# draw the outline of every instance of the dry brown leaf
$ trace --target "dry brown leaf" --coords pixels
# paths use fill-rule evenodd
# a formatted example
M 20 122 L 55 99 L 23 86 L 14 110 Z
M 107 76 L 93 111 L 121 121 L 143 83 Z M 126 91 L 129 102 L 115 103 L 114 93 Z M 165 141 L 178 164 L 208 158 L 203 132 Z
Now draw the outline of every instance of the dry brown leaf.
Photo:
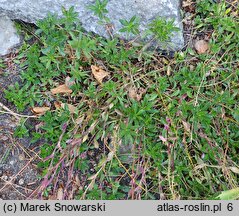
M 102 69 L 97 66 L 93 65 L 91 65 L 91 67 L 93 75 L 97 81 L 98 81 L 101 85 L 104 79 L 105 78 L 110 75 L 110 73 Z
M 51 109 L 48 107 L 34 107 L 30 110 L 32 110 L 32 112 L 38 115 L 42 115 L 43 114 L 47 111 Z
M 79 178 L 77 174 L 75 177 L 75 183 L 79 188 L 81 185 L 81 183 Z
M 113 152 L 109 152 L 107 157 L 107 161 L 111 161 L 113 158 L 115 153 Z
M 195 1 L 191 0 L 186 0 L 182 1 L 182 6 L 186 12 L 193 13 L 195 12 Z
M 136 88 L 130 87 L 128 91 L 129 95 L 129 96 L 131 99 L 135 99 L 136 100 L 137 99 L 137 95 Z
M 70 79 L 72 79 L 72 78 L 68 76 L 67 76 L 65 80 L 65 85 L 70 88 L 72 86 L 75 84 L 75 81 Z
M 50 200 L 56 200 L 56 195 L 54 193 L 53 195 L 49 195 L 47 199 Z
M 88 138 L 88 134 L 87 134 L 83 137 L 82 142 L 83 144 Z
M 67 84 L 62 84 L 64 85 L 61 85 L 55 88 L 51 89 L 51 92 L 54 96 L 54 94 L 63 93 L 72 93 L 72 90 L 67 86 L 65 85 Z
M 206 164 L 202 163 L 203 164 L 200 164 L 194 167 L 194 170 L 202 169 L 202 168 L 206 167 Z
M 38 132 L 40 128 L 44 125 L 44 122 L 41 122 L 37 124 L 36 123 L 35 128 L 36 132 Z
M 93 144 L 94 142 L 94 147 L 97 149 L 99 149 L 99 142 L 98 141 L 94 139 Z
M 184 128 L 187 132 L 190 132 L 190 124 L 188 122 L 182 121 Z
M 55 108 L 57 109 L 61 108 L 61 105 L 62 103 L 58 101 L 55 101 L 54 104 Z
M 83 116 L 78 117 L 75 121 L 75 122 L 77 125 L 81 125 L 83 122 L 85 117 Z
M 57 200 L 63 200 L 63 194 L 64 196 L 63 188 L 60 187 L 57 192 Z
M 77 109 L 74 105 L 63 103 L 61 105 L 62 108 L 65 108 L 65 106 L 68 106 L 68 108 L 71 114 L 75 113 L 75 112 Z
M 187 7 L 192 5 L 193 3 L 191 0 L 187 0 L 182 2 L 182 7 Z
M 237 174 L 239 174 L 239 169 L 236 167 L 229 167 L 229 169 L 233 172 Z
M 170 76 L 171 74 L 171 69 L 170 65 L 168 65 L 167 70 L 167 76 Z
M 147 93 L 146 92 L 146 90 L 142 88 L 138 88 L 138 89 L 134 87 L 130 87 L 128 91 L 129 95 L 130 98 L 136 100 L 136 101 L 140 101 L 142 98 L 143 94 Z
M 198 54 L 202 54 L 206 52 L 209 48 L 208 42 L 207 42 L 204 40 L 198 40 L 200 41 L 196 41 L 194 46 Z
M 57 101 L 53 103 L 55 104 L 54 105 L 56 109 L 65 108 L 65 106 L 67 106 L 71 114 L 75 113 L 75 112 L 77 109 L 75 106 L 70 104 L 64 103 Z

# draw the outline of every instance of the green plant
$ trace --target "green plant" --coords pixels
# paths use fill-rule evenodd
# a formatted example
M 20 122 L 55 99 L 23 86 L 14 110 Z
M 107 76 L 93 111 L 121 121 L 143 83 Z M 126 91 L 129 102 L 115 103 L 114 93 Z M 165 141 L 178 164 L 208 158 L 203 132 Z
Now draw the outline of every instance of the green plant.
M 27 127 L 25 125 L 25 121 L 24 121 L 20 123 L 14 132 L 14 135 L 17 137 L 23 138 L 24 137 L 29 137 L 29 131 Z
M 122 19 L 120 19 L 120 23 L 124 26 L 118 31 L 122 32 L 126 32 L 127 34 L 127 39 L 129 36 L 129 34 L 138 35 L 139 35 L 140 31 L 139 33 L 139 27 L 140 21 L 138 17 L 137 16 L 133 16 L 129 21 Z
M 96 51 L 96 44 L 95 40 L 88 38 L 90 37 L 84 36 L 82 32 L 81 31 L 77 37 L 72 33 L 70 33 L 72 38 L 73 39 L 69 41 L 69 45 L 74 49 L 76 53 L 76 57 L 79 59 L 81 59 L 81 55 L 83 54 L 85 58 L 86 56 L 87 60 L 90 60 L 92 58 L 91 54 L 95 49 Z
M 35 88 L 34 86 L 29 89 L 30 88 L 26 85 L 22 87 L 20 87 L 19 83 L 15 83 L 15 85 L 13 86 L 9 86 L 8 90 L 5 90 L 5 96 L 9 101 L 13 102 L 19 111 L 23 111 L 26 107 L 28 105 L 33 105 L 34 98 L 36 100 L 37 100 L 37 96 L 35 92 Z
M 210 32 L 210 50 L 206 53 L 198 55 L 192 48 L 177 53 L 170 59 L 156 53 L 150 53 L 140 47 L 134 47 L 118 38 L 108 39 L 85 33 L 76 19 L 73 9 L 63 11 L 64 17 L 58 19 L 52 15 L 37 24 L 39 29 L 34 32 L 37 38 L 33 45 L 24 47 L 22 55 L 26 60 L 22 65 L 25 69 L 21 74 L 22 83 L 11 87 L 5 91 L 6 98 L 14 103 L 20 112 L 30 106 L 48 106 L 50 110 L 44 113 L 38 120 L 40 124 L 37 131 L 30 134 L 33 143 L 43 138 L 40 156 L 45 159 L 38 164 L 42 174 L 41 194 L 47 197 L 62 175 L 70 177 L 64 186 L 66 191 L 74 187 L 71 177 L 75 175 L 80 178 L 82 186 L 76 193 L 76 197 L 80 199 L 158 199 L 162 196 L 168 199 L 208 199 L 218 192 L 238 187 L 238 104 L 238 87 L 239 73 L 237 61 L 238 51 L 237 19 L 227 12 L 229 6 L 224 7 L 224 2 L 215 4 L 211 1 L 200 1 L 197 6 L 196 23 L 196 30 Z M 149 25 L 148 36 L 166 43 L 174 30 L 173 22 L 158 18 Z M 135 16 L 129 21 L 121 21 L 124 26 L 122 32 L 137 34 L 138 21 Z M 104 19 L 106 1 L 97 1 L 92 9 L 96 11 L 96 15 Z M 53 94 L 51 90 L 64 84 L 68 87 L 67 92 Z M 27 132 L 27 122 L 14 132 L 20 136 Z
M 152 36 L 156 39 L 161 42 L 168 42 L 169 39 L 173 32 L 178 31 L 179 31 L 179 28 L 175 27 L 174 22 L 174 20 L 166 20 L 166 19 L 161 17 L 157 17 L 148 25 L 148 29 L 147 34 L 151 35 Z
M 110 20 L 104 15 L 108 13 L 108 9 L 107 11 L 106 7 L 108 3 L 108 0 L 96 0 L 95 3 L 95 4 L 90 5 L 88 8 L 93 11 L 96 16 L 99 17 L 100 20 L 103 20 L 107 22 Z
M 3 69 L 6 67 L 4 63 L 3 59 L 0 58 L 0 68 Z

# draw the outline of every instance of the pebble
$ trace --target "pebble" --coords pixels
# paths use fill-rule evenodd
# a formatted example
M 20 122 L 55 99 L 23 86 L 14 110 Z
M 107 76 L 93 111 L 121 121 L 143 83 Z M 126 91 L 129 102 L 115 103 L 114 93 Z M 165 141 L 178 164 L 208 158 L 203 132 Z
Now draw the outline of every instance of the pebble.
M 7 181 L 8 180 L 8 176 L 4 175 L 2 176 L 2 180 Z
M 16 162 L 15 160 L 12 160 L 8 163 L 13 166 Z
M 25 156 L 22 154 L 19 155 L 19 160 L 22 161 L 25 159 Z
M 21 178 L 18 183 L 20 186 L 24 184 L 24 180 L 25 179 Z

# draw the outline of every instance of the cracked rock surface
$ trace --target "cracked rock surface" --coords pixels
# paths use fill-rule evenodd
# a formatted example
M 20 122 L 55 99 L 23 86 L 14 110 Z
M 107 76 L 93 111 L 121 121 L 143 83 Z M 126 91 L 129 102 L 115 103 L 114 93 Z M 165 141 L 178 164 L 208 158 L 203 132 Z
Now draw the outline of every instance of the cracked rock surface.
M 1 15 L 3 16 L 0 16 L 0 56 L 3 55 L 5 55 L 9 53 L 10 49 L 16 46 L 20 43 L 20 38 L 15 28 L 13 21 L 6 16 L 5 15 Z
M 109 0 L 106 8 L 108 9 L 107 17 L 111 20 L 113 28 L 113 34 L 119 34 L 123 38 L 125 38 L 125 34 L 118 31 L 122 26 L 119 20 L 122 19 L 130 20 L 131 17 L 135 15 L 140 18 L 140 31 L 142 32 L 153 19 L 159 16 L 169 19 L 175 19 L 175 25 L 181 29 L 179 32 L 175 32 L 171 39 L 171 43 L 168 44 L 168 49 L 172 50 L 181 49 L 184 45 L 184 40 L 182 31 L 183 30 L 179 11 L 180 5 L 180 0 L 130 0 Z M 103 36 L 107 36 L 107 31 L 105 26 L 99 24 L 99 19 L 95 16 L 93 12 L 88 9 L 89 6 L 95 3 L 95 0 L 21 0 L 0 0 L 0 14 L 5 13 L 12 19 L 18 19 L 35 24 L 37 20 L 45 18 L 49 12 L 54 14 L 61 15 L 61 7 L 69 8 L 73 5 L 77 13 L 78 11 L 78 16 L 84 28 L 88 31 L 94 32 Z

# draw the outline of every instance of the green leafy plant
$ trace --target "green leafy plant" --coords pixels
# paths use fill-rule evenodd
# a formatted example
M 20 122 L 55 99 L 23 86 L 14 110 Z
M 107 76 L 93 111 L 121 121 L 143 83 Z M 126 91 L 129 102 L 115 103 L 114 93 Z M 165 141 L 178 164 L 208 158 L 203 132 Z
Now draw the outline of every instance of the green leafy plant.
M 162 197 L 168 199 L 207 199 L 213 196 L 219 191 L 226 191 L 231 188 L 237 188 L 238 176 L 237 170 L 239 162 L 238 155 L 238 87 L 239 73 L 237 61 L 238 51 L 237 21 L 228 11 L 229 4 L 224 8 L 224 2 L 218 3 L 201 1 L 197 6 L 195 31 L 205 31 L 209 36 L 210 49 L 201 56 L 191 48 L 176 53 L 171 59 L 161 54 L 149 52 L 140 46 L 136 47 L 117 38 L 107 39 L 84 32 L 72 8 L 68 11 L 63 9 L 63 17 L 59 19 L 52 15 L 38 23 L 38 29 L 33 33 L 37 38 L 32 45 L 25 45 L 22 53 L 24 72 L 21 73 L 22 82 L 9 87 L 5 92 L 6 98 L 15 104 L 19 111 L 36 106 L 46 106 L 50 109 L 39 117 L 37 131 L 29 132 L 27 122 L 16 130 L 15 134 L 21 137 L 28 132 L 34 143 L 42 139 L 40 156 L 44 159 L 38 164 L 42 174 L 42 185 L 40 193 L 47 198 L 57 184 L 60 176 L 69 177 L 64 186 L 65 190 L 71 190 L 77 180 L 71 180 L 72 175 L 79 178 L 82 185 L 75 193 L 75 198 L 84 199 L 158 199 Z M 149 25 L 147 35 L 166 44 L 176 29 L 172 20 L 168 21 L 158 18 Z M 122 32 L 138 35 L 138 20 L 134 15 L 129 21 L 121 20 Z M 100 19 L 105 19 L 107 1 L 97 1 L 91 8 Z M 51 90 L 61 86 L 67 87 L 67 92 L 53 94 Z M 230 197 L 237 198 L 233 190 Z M 224 193 L 217 198 L 225 199 Z
M 138 35 L 139 35 L 140 31 L 139 33 L 139 27 L 140 21 L 138 17 L 137 16 L 133 16 L 129 21 L 122 19 L 120 19 L 120 23 L 124 26 L 118 31 L 122 32 L 126 32 L 128 37 L 129 37 L 129 34 Z
M 29 131 L 27 127 L 25 125 L 25 121 L 22 121 L 18 126 L 14 132 L 14 135 L 17 137 L 23 138 L 24 137 L 28 137 L 29 135 Z
M 96 0 L 95 3 L 95 4 L 90 5 L 88 8 L 93 11 L 96 16 L 99 17 L 100 20 L 104 20 L 108 22 L 110 20 L 104 15 L 108 13 L 108 9 L 107 11 L 106 7 L 108 3 L 108 0 Z
M 69 41 L 69 45 L 74 49 L 76 53 L 76 57 L 79 59 L 81 59 L 81 55 L 83 54 L 89 61 L 92 57 L 91 54 L 96 48 L 96 42 L 88 37 L 83 35 L 83 34 L 81 31 L 77 37 L 72 33 L 71 34 L 72 40 Z
M 0 68 L 3 69 L 6 67 L 3 60 L 1 58 L 0 60 Z
M 170 36 L 171 36 L 173 32 L 178 31 L 180 30 L 174 25 L 174 20 L 170 20 L 168 21 L 165 19 L 161 17 L 158 17 L 152 21 L 149 25 L 149 33 L 153 35 L 156 39 L 162 42 L 167 41 L 168 41 Z
M 26 86 L 20 87 L 19 83 L 15 83 L 15 85 L 14 86 L 10 86 L 9 89 L 4 91 L 5 92 L 5 96 L 9 101 L 13 102 L 19 111 L 23 111 L 26 107 L 28 105 L 32 104 L 35 97 L 34 88 L 35 87 L 31 87 L 31 89 L 28 89 L 28 86 Z

